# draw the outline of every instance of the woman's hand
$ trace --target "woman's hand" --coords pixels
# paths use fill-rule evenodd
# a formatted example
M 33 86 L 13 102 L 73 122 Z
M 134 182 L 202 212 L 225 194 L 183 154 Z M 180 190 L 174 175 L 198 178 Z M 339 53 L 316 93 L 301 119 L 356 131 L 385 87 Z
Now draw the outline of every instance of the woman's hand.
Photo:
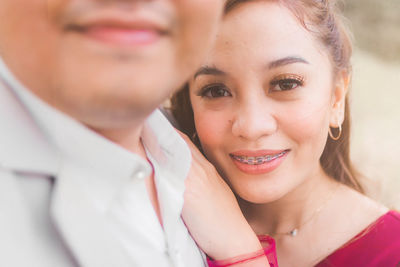
M 226 259 L 236 257 L 240 255 L 252 253 L 258 250 L 263 249 L 257 237 L 244 217 L 233 193 L 229 187 L 219 175 L 214 166 L 208 162 L 194 145 L 187 136 L 181 134 L 189 146 L 192 152 L 192 166 L 188 177 L 186 180 L 185 200 L 182 215 L 184 221 L 192 236 L 199 246 L 207 255 L 216 260 Z M 256 266 L 269 266 L 264 258 L 263 265 Z

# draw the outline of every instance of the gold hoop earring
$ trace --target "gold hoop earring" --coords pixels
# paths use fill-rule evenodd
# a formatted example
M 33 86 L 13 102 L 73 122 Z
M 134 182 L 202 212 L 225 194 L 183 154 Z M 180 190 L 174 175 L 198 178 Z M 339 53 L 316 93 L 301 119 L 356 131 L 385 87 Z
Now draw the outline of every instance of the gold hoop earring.
M 329 130 L 328 130 L 330 138 L 335 141 L 336 141 L 340 138 L 342 133 L 342 128 L 340 123 L 339 125 L 339 132 L 337 136 L 334 136 L 331 130 L 331 127 L 329 127 Z

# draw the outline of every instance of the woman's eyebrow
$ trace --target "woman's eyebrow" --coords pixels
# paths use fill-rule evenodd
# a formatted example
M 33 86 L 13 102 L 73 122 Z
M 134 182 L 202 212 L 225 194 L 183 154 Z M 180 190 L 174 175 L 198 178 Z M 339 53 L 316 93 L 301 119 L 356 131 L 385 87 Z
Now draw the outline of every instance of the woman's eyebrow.
M 275 60 L 269 63 L 267 66 L 268 69 L 271 69 L 294 63 L 300 63 L 309 64 L 309 62 L 303 58 L 298 56 L 290 56 Z M 213 66 L 209 66 L 205 65 L 205 66 L 200 67 L 198 71 L 194 74 L 194 79 L 201 75 L 226 75 L 226 73 L 218 68 Z
M 267 66 L 268 69 L 271 69 L 279 67 L 290 64 L 296 63 L 300 63 L 309 64 L 309 62 L 303 58 L 298 56 L 290 56 L 275 60 L 269 63 Z
M 226 73 L 219 69 L 215 67 L 211 66 L 202 66 L 194 75 L 194 79 L 200 75 L 225 75 Z

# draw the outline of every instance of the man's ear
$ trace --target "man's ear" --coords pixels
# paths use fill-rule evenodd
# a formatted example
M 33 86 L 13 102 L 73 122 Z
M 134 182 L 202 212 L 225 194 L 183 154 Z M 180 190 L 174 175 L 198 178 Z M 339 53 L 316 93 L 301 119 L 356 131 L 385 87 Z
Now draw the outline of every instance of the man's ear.
M 348 90 L 350 79 L 350 74 L 346 71 L 343 70 L 338 73 L 334 86 L 334 90 L 332 98 L 332 106 L 330 122 L 330 127 L 334 128 L 338 128 L 342 124 L 344 120 L 346 97 Z

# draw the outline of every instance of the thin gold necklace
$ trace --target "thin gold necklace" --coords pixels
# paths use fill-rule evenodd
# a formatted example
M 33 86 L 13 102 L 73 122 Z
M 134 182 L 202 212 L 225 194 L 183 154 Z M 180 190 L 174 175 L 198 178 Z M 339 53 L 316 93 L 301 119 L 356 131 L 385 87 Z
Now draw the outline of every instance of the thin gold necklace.
M 320 213 L 323 208 L 325 207 L 328 202 L 333 196 L 339 186 L 339 184 L 328 196 L 318 208 L 312 213 L 310 217 L 309 217 L 297 226 L 288 231 L 269 234 L 272 236 L 287 235 L 291 237 L 295 237 L 303 226 L 310 222 L 316 215 Z

